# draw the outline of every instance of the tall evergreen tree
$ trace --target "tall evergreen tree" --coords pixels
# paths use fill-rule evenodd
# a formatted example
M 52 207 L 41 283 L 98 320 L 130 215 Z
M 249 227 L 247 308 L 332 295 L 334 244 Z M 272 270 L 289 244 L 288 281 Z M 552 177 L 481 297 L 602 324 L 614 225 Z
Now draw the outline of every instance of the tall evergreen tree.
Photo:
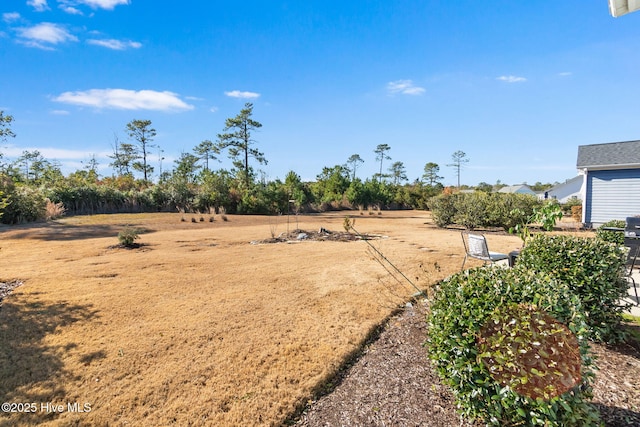
M 353 154 L 348 158 L 347 162 L 347 166 L 349 170 L 351 173 L 351 181 L 355 181 L 356 176 L 356 172 L 357 168 L 365 161 L 358 155 L 360 154 Z
M 260 164 L 268 164 L 263 153 L 252 146 L 257 142 L 251 138 L 251 133 L 256 130 L 262 127 L 262 124 L 252 119 L 253 107 L 253 103 L 246 103 L 245 106 L 236 117 L 227 119 L 225 123 L 224 133 L 218 135 L 218 146 L 220 150 L 228 149 L 228 154 L 236 168 L 241 171 L 244 185 L 247 190 L 250 185 L 250 173 L 249 158 L 252 157 Z
M 132 120 L 126 127 L 127 135 L 137 142 L 139 157 L 134 161 L 132 165 L 134 169 L 142 172 L 145 181 L 148 181 L 148 175 L 153 172 L 153 168 L 147 161 L 151 148 L 155 147 L 152 143 L 153 139 L 156 135 L 156 130 L 151 127 L 152 122 L 149 120 Z
M 204 170 L 209 172 L 209 159 L 214 160 L 218 158 L 214 155 L 220 153 L 220 149 L 210 140 L 203 140 L 199 145 L 195 147 L 193 151 L 197 155 L 199 159 L 204 160 L 205 164 Z
M 457 178 L 457 187 L 460 188 L 460 180 L 461 170 L 465 164 L 469 162 L 469 160 L 465 152 L 458 150 L 452 154 L 452 159 L 453 163 L 446 165 L 455 169 Z
M 438 175 L 440 168 L 438 164 L 431 162 L 427 162 L 424 167 L 424 173 L 422 177 L 426 182 L 429 186 L 433 186 L 440 181 L 443 177 Z
M 392 158 L 385 153 L 390 150 L 391 147 L 387 144 L 379 144 L 374 151 L 376 155 L 376 160 L 380 162 L 380 167 L 378 175 L 378 180 L 381 181 L 383 177 L 382 171 L 383 165 L 383 161 L 385 160 L 389 160 Z

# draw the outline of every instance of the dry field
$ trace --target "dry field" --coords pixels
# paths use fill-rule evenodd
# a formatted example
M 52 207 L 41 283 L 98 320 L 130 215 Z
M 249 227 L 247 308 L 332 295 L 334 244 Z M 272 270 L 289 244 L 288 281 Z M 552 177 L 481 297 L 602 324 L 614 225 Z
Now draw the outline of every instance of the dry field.
M 35 411 L 0 415 L 0 426 L 37 424 L 58 425 L 281 425 L 321 389 L 344 362 L 357 352 L 368 335 L 416 290 L 404 282 L 395 280 L 374 257 L 366 241 L 309 241 L 269 244 L 249 244 L 287 230 L 287 217 L 229 216 L 225 223 L 217 214 L 214 221 L 181 221 L 181 214 L 103 215 L 67 218 L 44 224 L 0 228 L 0 281 L 24 280 L 0 305 L 0 394 L 3 402 L 15 402 L 14 408 Z M 460 268 L 464 248 L 458 231 L 437 229 L 424 211 L 405 211 L 362 216 L 352 213 L 357 231 L 385 236 L 370 242 L 422 289 Z M 342 231 L 345 213 L 299 216 L 299 229 Z M 116 248 L 116 234 L 128 224 L 144 229 L 137 249 Z M 521 244 L 516 236 L 492 234 L 488 237 L 491 250 L 510 251 Z M 296 220 L 291 216 L 289 229 L 296 229 Z

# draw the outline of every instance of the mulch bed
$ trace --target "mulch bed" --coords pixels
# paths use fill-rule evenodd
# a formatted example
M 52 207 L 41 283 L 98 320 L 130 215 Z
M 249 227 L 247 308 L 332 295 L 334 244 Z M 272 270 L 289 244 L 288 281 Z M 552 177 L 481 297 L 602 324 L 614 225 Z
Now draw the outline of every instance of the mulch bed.
M 426 315 L 427 310 L 425 301 L 418 301 L 408 305 L 401 313 L 391 318 L 383 329 L 378 338 L 364 349 L 361 357 L 345 372 L 339 376 L 338 384 L 331 392 L 310 403 L 294 425 L 299 427 L 334 426 L 479 426 L 483 424 L 462 420 L 456 411 L 454 398 L 449 389 L 442 384 L 434 368 L 428 359 L 425 344 L 427 334 Z M 608 427 L 627 426 L 640 426 L 640 350 L 630 345 L 611 347 L 591 344 L 599 369 L 595 378 L 593 403 L 600 409 L 602 419 Z

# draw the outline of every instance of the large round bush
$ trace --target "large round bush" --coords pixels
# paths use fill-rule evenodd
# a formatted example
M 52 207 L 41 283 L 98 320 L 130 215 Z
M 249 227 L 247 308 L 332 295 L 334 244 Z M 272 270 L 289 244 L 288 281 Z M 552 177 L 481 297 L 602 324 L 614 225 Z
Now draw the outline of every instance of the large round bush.
M 525 267 L 540 272 L 544 272 L 565 283 L 580 298 L 590 329 L 589 338 L 597 341 L 610 342 L 621 341 L 625 336 L 621 327 L 622 315 L 628 307 L 620 302 L 627 295 L 628 285 L 624 278 L 624 264 L 626 260 L 626 251 L 619 245 L 606 242 L 600 239 L 562 235 L 550 235 L 538 234 L 528 240 L 526 246 L 518 258 L 518 263 Z
M 466 417 L 481 420 L 489 425 L 510 426 L 520 425 L 571 426 L 599 425 L 599 413 L 589 402 L 593 377 L 591 359 L 588 355 L 587 328 L 579 299 L 564 282 L 557 281 L 548 275 L 518 267 L 510 269 L 488 267 L 465 271 L 452 276 L 436 287 L 429 317 L 429 354 L 444 382 L 452 388 L 460 409 Z M 526 369 L 528 358 L 515 360 L 522 355 L 530 356 L 536 367 L 547 366 L 552 374 L 566 372 L 575 374 L 565 388 L 555 386 L 552 380 L 547 388 L 537 393 L 516 392 L 527 388 L 529 383 L 546 374 L 535 368 Z M 546 333 L 527 327 L 536 322 Z M 556 344 L 549 348 L 542 344 L 555 340 Z M 501 332 L 488 337 L 487 329 Z M 574 346 L 565 339 L 568 334 L 573 338 Z M 553 317 L 558 323 L 545 321 L 549 316 Z M 504 376 L 510 376 L 510 381 L 504 381 Z

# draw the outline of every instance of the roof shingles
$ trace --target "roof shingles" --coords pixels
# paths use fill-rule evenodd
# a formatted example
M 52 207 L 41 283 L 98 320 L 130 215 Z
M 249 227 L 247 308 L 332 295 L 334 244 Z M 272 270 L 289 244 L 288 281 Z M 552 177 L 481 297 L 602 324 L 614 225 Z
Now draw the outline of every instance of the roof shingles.
M 640 168 L 640 140 L 633 141 L 586 145 L 578 146 L 577 168 L 582 169 L 606 169 L 607 167 L 616 168 L 626 167 L 631 168 Z

